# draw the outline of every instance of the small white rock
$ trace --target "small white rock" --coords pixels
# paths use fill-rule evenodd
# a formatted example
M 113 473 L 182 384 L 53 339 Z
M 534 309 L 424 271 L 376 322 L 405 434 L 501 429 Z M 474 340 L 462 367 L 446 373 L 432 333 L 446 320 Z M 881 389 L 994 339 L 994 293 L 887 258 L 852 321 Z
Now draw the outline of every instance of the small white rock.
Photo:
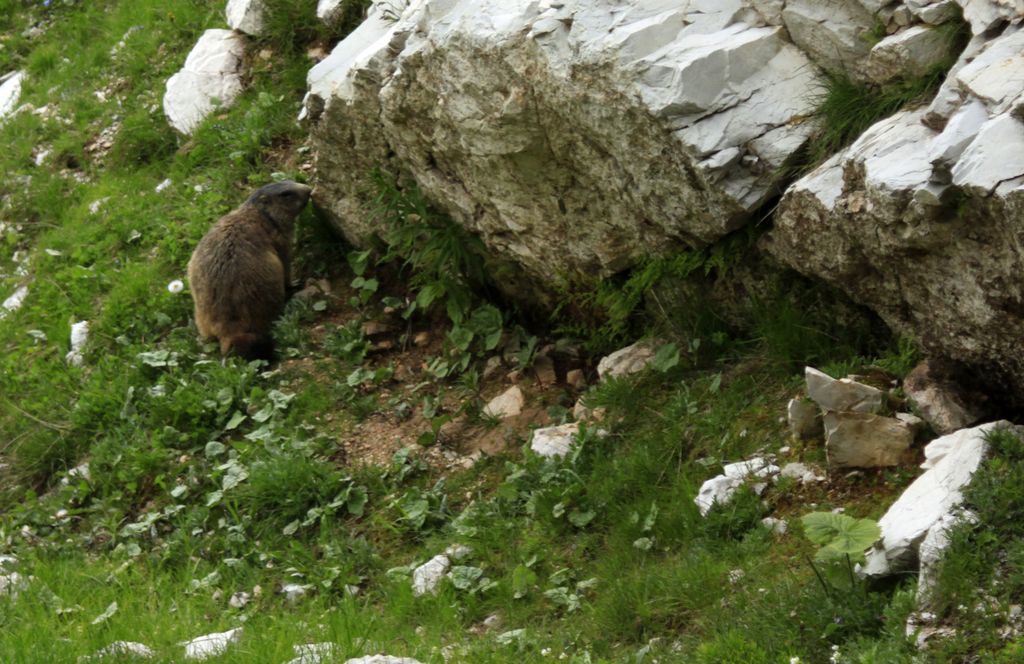
M 337 650 L 336 644 L 324 642 L 311 644 L 297 645 L 293 646 L 293 651 L 297 656 L 293 659 L 288 661 L 287 664 L 321 664 L 327 662 L 333 661 L 337 654 Z
M 788 530 L 788 524 L 785 520 L 773 517 L 767 517 L 761 520 L 762 525 L 776 535 L 784 535 Z
M 609 377 L 619 377 L 639 372 L 648 367 L 656 355 L 655 342 L 645 340 L 638 342 L 614 352 L 600 360 L 597 370 L 601 379 Z
M 0 307 L 0 320 L 9 312 L 17 311 L 22 305 L 28 294 L 28 286 L 22 285 L 10 296 L 6 298 Z
M 70 351 L 66 354 L 65 359 L 67 363 L 73 366 L 80 366 L 83 361 L 82 350 L 88 338 L 89 330 L 89 321 L 78 321 L 71 326 L 70 343 Z
M 88 656 L 80 657 L 78 661 L 86 661 L 101 660 L 111 658 L 117 658 L 121 659 L 131 657 L 149 659 L 155 656 L 154 651 L 144 644 L 130 641 L 116 641 Z
M 161 193 L 173 185 L 173 181 L 169 178 L 167 178 L 159 183 L 155 188 L 155 193 Z
M 557 426 L 536 429 L 533 433 L 530 447 L 536 454 L 546 457 L 564 457 L 569 451 L 579 431 L 579 425 L 575 423 L 570 423 Z
M 224 632 L 204 635 L 180 644 L 185 648 L 185 658 L 195 660 L 203 660 L 223 654 L 230 646 L 239 642 L 241 638 L 242 628 L 238 627 Z
M 436 592 L 438 584 L 448 571 L 451 565 L 451 560 L 444 554 L 436 556 L 413 571 L 412 582 L 413 595 L 419 596 Z
M 282 586 L 281 593 L 284 594 L 288 602 L 294 604 L 304 598 L 307 593 L 307 587 L 299 584 L 290 583 Z
M 225 13 L 227 22 L 232 29 L 254 36 L 260 36 L 264 29 L 264 9 L 262 0 L 228 0 Z
M 484 407 L 483 412 L 485 416 L 501 418 L 503 419 L 520 415 L 525 401 L 524 396 L 521 390 L 518 386 L 512 386 L 502 394 L 494 398 Z
M 239 609 L 243 608 L 248 604 L 252 597 L 250 593 L 244 591 L 240 591 L 233 594 L 229 600 L 229 604 L 232 608 Z

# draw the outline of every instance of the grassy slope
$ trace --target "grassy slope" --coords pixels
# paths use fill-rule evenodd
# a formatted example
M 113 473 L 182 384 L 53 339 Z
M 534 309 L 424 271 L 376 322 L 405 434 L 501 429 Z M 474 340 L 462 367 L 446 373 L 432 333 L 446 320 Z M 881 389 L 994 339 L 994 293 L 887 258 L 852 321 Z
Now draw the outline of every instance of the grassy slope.
M 878 516 L 908 473 L 877 473 L 827 489 L 782 487 L 762 501 L 749 494 L 703 520 L 692 503 L 697 487 L 725 461 L 786 444 L 779 416 L 798 383 L 794 364 L 763 360 L 775 355 L 751 339 L 742 352 L 700 371 L 681 368 L 602 386 L 591 399 L 609 408 L 609 437 L 588 436 L 577 454 L 563 464 L 534 458 L 515 447 L 464 472 L 445 475 L 407 458 L 386 467 L 351 469 L 336 461 L 336 433 L 358 417 L 345 381 L 315 381 L 302 370 L 270 372 L 219 358 L 195 343 L 188 296 L 168 293 L 166 283 L 181 276 L 190 250 L 211 222 L 278 171 L 299 178 L 292 144 L 302 136 L 294 124 L 309 62 L 295 43 L 318 35 L 295 33 L 302 20 L 281 19 L 266 45 L 276 57 L 254 61 L 252 85 L 236 107 L 211 120 L 187 143 L 168 130 L 159 107 L 163 87 L 203 28 L 222 27 L 221 3 L 187 0 L 148 3 L 101 0 L 44 10 L 39 3 L 0 0 L 0 71 L 23 65 L 30 73 L 22 100 L 55 110 L 52 118 L 22 113 L 0 128 L 1 219 L 21 226 L 0 240 L 0 295 L 26 281 L 9 257 L 15 248 L 28 252 L 29 297 L 24 307 L 0 322 L 0 449 L 7 467 L 0 489 L 0 551 L 19 555 L 18 571 L 38 579 L 18 602 L 0 601 L 0 661 L 69 662 L 120 638 L 147 642 L 168 662 L 180 660 L 177 641 L 245 624 L 244 642 L 218 661 L 283 662 L 295 643 L 333 640 L 347 657 L 382 651 L 441 662 L 440 648 L 453 645 L 457 662 L 547 661 L 566 652 L 568 661 L 757 662 L 828 661 L 834 643 L 853 661 L 902 662 L 910 652 L 901 634 L 913 584 L 870 594 L 858 587 L 826 597 L 805 560 L 813 549 L 795 532 L 779 540 L 757 525 L 770 508 L 786 517 L 842 505 L 859 516 Z M 346 305 L 334 301 L 321 313 L 294 304 L 278 333 L 323 376 L 346 376 L 362 358 L 341 341 L 317 343 L 307 331 Z M 437 597 L 412 598 L 406 565 L 424 561 L 455 541 L 470 546 L 463 589 L 446 584 Z M 301 222 L 300 254 L 309 277 L 344 262 L 309 213 Z M 82 318 L 94 324 L 82 369 L 64 363 L 70 323 Z M 115 118 L 123 125 L 102 164 L 85 149 Z M 276 591 L 286 581 L 309 585 L 309 596 L 293 607 Z M 241 611 L 227 606 L 229 595 L 259 585 L 264 592 Z M 91 480 L 58 481 L 82 459 L 91 463 Z M 470 630 L 496 612 L 504 626 L 482 636 Z M 38 18 L 48 23 L 41 37 L 22 37 L 22 31 Z M 803 331 L 776 325 L 792 350 Z M 522 628 L 525 635 L 500 643 L 494 634 Z M 831 360 L 855 366 L 858 360 L 837 349 Z M 52 150 L 41 166 L 34 165 L 34 150 Z M 92 624 L 115 601 L 118 609 L 108 620 Z M 120 55 L 110 50 L 135 25 Z M 169 176 L 174 184 L 161 194 L 154 187 Z M 338 415 L 330 428 L 320 420 L 328 412 Z M 796 451 L 820 460 L 819 448 Z M 289 12 L 313 3 L 285 2 Z M 93 94 L 109 88 L 107 102 Z

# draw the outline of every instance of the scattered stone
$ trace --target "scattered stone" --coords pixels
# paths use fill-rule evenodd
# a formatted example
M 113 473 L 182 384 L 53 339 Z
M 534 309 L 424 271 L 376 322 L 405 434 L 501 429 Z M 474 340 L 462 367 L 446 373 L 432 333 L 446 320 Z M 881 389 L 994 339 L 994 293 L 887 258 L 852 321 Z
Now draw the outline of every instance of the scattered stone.
M 898 466 L 902 463 L 915 438 L 913 428 L 900 420 L 862 412 L 828 412 L 824 417 L 827 456 L 830 469 Z
M 65 477 L 61 478 L 60 482 L 61 486 L 67 486 L 71 481 L 83 480 L 87 482 L 91 481 L 91 476 L 89 464 L 85 462 L 73 468 L 66 473 Z
M 470 547 L 460 544 L 453 544 L 446 548 L 444 554 L 452 560 L 458 561 L 468 557 L 472 554 L 472 550 Z
M 918 562 L 918 548 L 928 531 L 962 502 L 962 490 L 969 482 L 987 452 L 986 435 L 993 431 L 1007 429 L 1024 434 L 1024 427 L 1017 427 L 1006 421 L 997 421 L 952 434 L 958 437 L 956 444 L 951 446 L 948 435 L 926 446 L 926 456 L 934 460 L 932 466 L 912 483 L 879 521 L 882 537 L 868 553 L 861 573 L 867 576 L 880 577 L 912 568 Z M 944 454 L 928 453 L 933 446 L 947 450 Z
M 15 71 L 0 77 L 0 120 L 14 112 L 16 108 L 21 92 L 22 83 L 26 73 L 22 71 Z
M 5 575 L 0 575 L 0 597 L 8 597 L 12 599 L 17 599 L 18 595 L 28 589 L 29 578 L 16 572 L 12 572 Z
M 597 369 L 600 378 L 604 379 L 608 377 L 619 377 L 639 372 L 647 368 L 655 357 L 656 349 L 655 343 L 647 340 L 638 342 L 614 352 L 600 360 Z
M 240 591 L 233 594 L 229 600 L 229 606 L 236 609 L 242 609 L 251 601 L 252 595 L 248 592 Z
M 585 405 L 582 397 L 575 402 L 573 413 L 574 418 L 579 422 L 586 421 L 599 422 L 603 420 L 606 414 L 606 408 L 601 407 L 592 409 Z
M 809 440 L 820 439 L 823 434 L 823 427 L 820 409 L 811 401 L 801 398 L 794 398 L 789 401 L 787 408 L 787 418 L 791 435 L 797 440 Z
M 66 354 L 65 359 L 67 363 L 73 366 L 80 366 L 84 361 L 82 350 L 88 338 L 89 328 L 89 321 L 79 321 L 71 325 L 70 342 L 70 351 Z
M 299 645 L 293 646 L 293 651 L 297 656 L 293 659 L 288 661 L 287 664 L 321 664 L 332 661 L 337 657 L 338 649 L 335 644 L 327 642 Z
M 156 185 L 155 190 L 156 193 L 161 193 L 168 188 L 173 185 L 173 181 L 169 178 L 162 181 Z
M 264 29 L 264 9 L 262 0 L 228 0 L 225 13 L 227 22 L 232 29 L 254 36 L 260 36 Z
M 908 638 L 913 638 L 915 645 L 918 650 L 926 649 L 928 642 L 935 640 L 949 638 L 956 634 L 956 630 L 951 627 L 937 625 L 938 618 L 934 613 L 926 612 L 913 612 L 908 616 L 905 628 L 905 633 Z
M 17 564 L 17 557 L 10 555 L 0 555 L 0 569 L 10 569 L 13 565 Z
M 223 632 L 204 635 L 180 644 L 185 647 L 185 659 L 203 660 L 220 655 L 226 652 L 229 646 L 236 644 L 240 641 L 243 629 L 239 627 Z
M 751 479 L 761 479 L 768 480 L 778 475 L 780 469 L 768 460 L 762 457 L 754 457 L 750 459 L 723 466 L 723 474 L 710 479 L 703 483 L 695 500 L 702 516 L 706 516 L 712 507 L 716 504 L 724 505 L 730 502 L 737 490 Z M 757 493 L 761 493 L 768 484 L 759 482 L 752 487 Z
M 779 474 L 783 478 L 790 478 L 795 480 L 802 484 L 807 484 L 815 482 L 824 482 L 827 478 L 823 475 L 818 473 L 817 469 L 803 463 L 797 462 L 792 462 L 783 466 Z
M 126 641 L 116 641 L 103 648 L 102 648 L 92 655 L 80 657 L 78 661 L 83 661 L 102 660 L 108 658 L 125 658 L 132 657 L 148 659 L 155 656 L 154 651 L 144 644 L 136 642 Z
M 567 455 L 579 431 L 579 423 L 569 423 L 561 425 L 537 429 L 533 433 L 530 446 L 532 451 L 543 457 L 562 457 Z
M 932 361 L 925 361 L 913 369 L 904 380 L 903 389 L 908 399 L 937 434 L 948 434 L 972 425 L 981 418 L 981 409 L 970 405 L 970 397 L 948 373 L 952 370 Z
M 206 117 L 217 109 L 230 107 L 242 91 L 242 72 L 245 48 L 244 36 L 230 30 L 212 29 L 204 32 L 188 56 L 182 69 L 167 81 L 163 105 L 164 111 L 172 127 L 184 134 L 191 134 Z
M 430 593 L 435 593 L 440 582 L 444 578 L 451 566 L 451 562 L 448 556 L 442 554 L 436 556 L 413 571 L 412 580 L 412 587 L 414 596 L 421 596 Z
M 728 574 L 728 580 L 731 584 L 735 584 L 740 582 L 746 575 L 745 570 L 737 568 L 729 571 Z
M 812 367 L 805 367 L 806 395 L 826 411 L 847 412 L 876 413 L 881 409 L 885 395 L 880 389 L 845 378 L 837 380 Z
M 788 524 L 785 520 L 773 517 L 766 517 L 761 520 L 762 525 L 776 535 L 780 536 L 785 534 L 788 530 Z
M 525 402 L 524 396 L 521 390 L 518 386 L 512 386 L 502 394 L 494 398 L 484 407 L 483 412 L 485 416 L 501 418 L 503 419 L 520 415 Z
M 587 387 L 587 383 L 585 375 L 583 371 L 579 369 L 574 369 L 567 372 L 566 377 L 566 383 L 572 388 L 576 390 L 582 390 Z
M 304 598 L 308 591 L 308 587 L 298 584 L 290 583 L 282 586 L 281 593 L 284 594 L 288 602 L 292 604 L 295 604 Z
M 0 308 L 0 319 L 4 318 L 8 313 L 16 311 L 22 306 L 28 294 L 28 289 L 27 285 L 22 285 L 16 289 L 12 295 L 5 299 Z
M 345 664 L 424 664 L 418 660 L 411 658 L 390 656 L 390 655 L 377 654 L 377 655 L 368 656 L 346 660 Z

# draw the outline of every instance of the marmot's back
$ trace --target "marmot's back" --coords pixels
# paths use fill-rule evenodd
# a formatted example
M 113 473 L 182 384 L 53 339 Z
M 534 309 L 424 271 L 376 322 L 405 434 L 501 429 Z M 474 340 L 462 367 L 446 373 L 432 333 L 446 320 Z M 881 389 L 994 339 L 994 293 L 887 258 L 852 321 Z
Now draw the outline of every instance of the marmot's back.
M 189 262 L 188 274 L 195 305 L 195 319 L 201 336 L 219 338 L 222 353 L 235 352 L 248 359 L 269 359 L 272 353 L 271 326 L 283 310 L 289 281 L 292 232 L 294 219 L 307 203 L 311 189 L 289 181 L 260 188 L 245 204 L 221 218 L 199 242 Z

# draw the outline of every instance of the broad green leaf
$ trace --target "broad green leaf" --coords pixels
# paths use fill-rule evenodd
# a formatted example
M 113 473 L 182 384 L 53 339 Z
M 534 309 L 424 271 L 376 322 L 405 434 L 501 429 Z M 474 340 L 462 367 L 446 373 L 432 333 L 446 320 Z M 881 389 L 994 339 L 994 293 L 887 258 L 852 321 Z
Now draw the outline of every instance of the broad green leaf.
M 859 554 L 872 545 L 882 535 L 878 523 L 870 519 L 857 519 L 847 515 L 828 512 L 814 512 L 803 516 L 801 520 L 803 524 L 805 533 L 811 541 L 835 552 L 843 554 Z

